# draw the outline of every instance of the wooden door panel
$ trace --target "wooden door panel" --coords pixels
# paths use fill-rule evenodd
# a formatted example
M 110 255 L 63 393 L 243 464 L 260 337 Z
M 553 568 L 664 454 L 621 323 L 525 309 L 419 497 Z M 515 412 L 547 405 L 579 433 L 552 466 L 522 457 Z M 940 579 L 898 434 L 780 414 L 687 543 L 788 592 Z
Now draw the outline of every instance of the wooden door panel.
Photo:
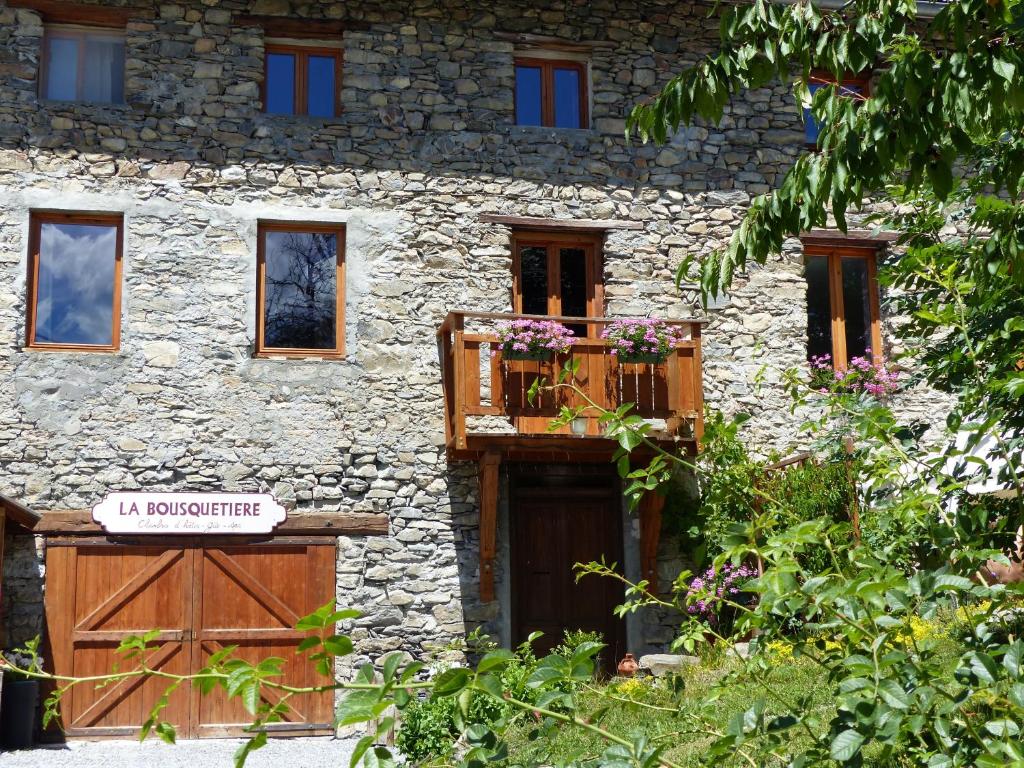
M 108 687 L 96 688 L 84 685 L 76 687 L 70 702 L 66 703 L 64 711 L 69 733 L 76 735 L 136 734 L 170 684 L 169 680 L 157 678 L 136 678 L 122 681 Z M 74 655 L 74 674 L 83 676 L 108 673 L 113 669 L 112 662 L 119 657 L 115 653 L 117 642 L 93 644 L 76 644 Z M 158 648 L 147 655 L 147 666 L 175 674 L 188 674 L 190 670 L 190 656 L 187 645 L 179 640 L 158 643 Z M 187 690 L 178 689 L 170 698 L 168 706 L 160 718 L 173 724 L 182 737 L 189 735 L 189 706 Z
M 124 662 L 115 649 L 125 637 L 161 629 L 147 658 L 149 665 L 180 675 L 203 669 L 211 653 L 227 645 L 238 645 L 237 656 L 256 662 L 273 655 L 286 659 L 282 681 L 305 687 L 325 682 L 294 651 L 304 634 L 293 629 L 297 619 L 334 598 L 335 546 L 331 545 L 240 545 L 236 547 L 204 549 L 201 545 L 168 547 L 73 544 L 47 547 L 46 615 L 54 669 L 58 674 L 87 675 L 109 673 L 116 665 L 128 670 L 134 662 Z M 166 679 L 130 679 L 102 688 L 76 686 L 63 702 L 63 718 L 69 736 L 129 735 L 136 733 L 167 686 Z M 226 701 L 222 692 L 204 698 L 185 685 L 172 695 L 162 717 L 176 726 L 180 737 L 237 735 L 251 717 L 237 701 Z M 303 732 L 332 722 L 333 694 L 296 698 L 289 721 L 275 728 Z
M 310 686 L 326 682 L 304 658 L 296 655 L 295 647 L 306 634 L 293 630 L 298 619 L 332 599 L 334 594 L 334 546 L 263 546 L 208 548 L 201 551 L 196 571 L 196 641 L 193 651 L 193 663 L 197 669 L 203 667 L 210 655 L 225 646 L 238 646 L 235 655 L 253 662 L 272 656 L 284 659 L 281 682 L 297 686 Z M 199 736 L 231 735 L 252 719 L 238 700 L 229 700 L 221 689 L 207 696 L 193 698 Z M 333 718 L 333 696 L 329 693 L 296 697 L 289 700 L 290 713 L 276 730 L 306 731 L 327 729 Z M 276 693 L 268 691 L 264 702 L 277 703 Z
M 190 671 L 191 585 L 193 553 L 185 548 L 129 547 L 86 545 L 47 548 L 48 589 L 46 595 L 47 615 L 56 672 L 82 677 L 107 673 L 116 667 L 129 668 L 117 652 L 120 642 L 131 635 L 139 635 L 151 630 L 162 630 L 146 659 L 150 666 L 183 675 Z M 104 735 L 136 732 L 168 685 L 168 680 L 152 679 L 128 679 L 100 688 L 78 685 L 66 697 L 62 706 L 63 725 L 72 735 Z M 181 689 L 173 694 L 162 716 L 187 735 L 189 724 L 189 700 L 186 692 Z
M 606 663 L 623 649 L 623 624 L 614 617 L 613 608 L 623 600 L 622 586 L 614 580 L 588 576 L 577 583 L 574 565 L 604 558 L 608 562 L 621 562 L 621 535 L 620 498 L 616 483 L 598 482 L 592 487 L 559 487 L 556 480 L 537 488 L 528 487 L 532 480 L 513 473 L 511 513 L 513 572 L 514 642 L 521 642 L 534 630 L 546 633 L 534 646 L 542 654 L 561 641 L 565 630 L 582 629 L 601 633 L 611 649 L 606 654 Z

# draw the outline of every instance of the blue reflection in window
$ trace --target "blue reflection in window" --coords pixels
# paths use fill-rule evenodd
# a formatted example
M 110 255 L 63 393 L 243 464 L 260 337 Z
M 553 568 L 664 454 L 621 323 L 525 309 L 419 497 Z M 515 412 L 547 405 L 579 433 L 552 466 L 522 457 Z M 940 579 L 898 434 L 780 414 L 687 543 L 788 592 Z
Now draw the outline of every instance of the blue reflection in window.
M 296 59 L 295 54 L 273 53 L 268 53 L 266 61 L 265 108 L 266 112 L 274 114 L 293 114 L 295 109 Z
M 77 98 L 79 40 L 53 36 L 48 40 L 48 47 L 47 74 L 44 93 L 44 98 L 55 100 L 73 101 Z
M 319 56 L 309 55 L 307 69 L 307 114 L 322 117 L 335 117 L 335 58 L 331 56 Z
M 813 116 L 810 108 L 808 107 L 803 110 L 804 115 L 805 135 L 805 140 L 808 145 L 817 145 L 821 128 L 820 124 Z M 849 96 L 863 93 L 862 87 L 858 85 L 840 85 L 838 90 L 841 95 Z M 815 93 L 827 84 L 825 83 L 809 83 L 808 88 L 813 99 Z
M 515 106 L 516 110 L 516 121 L 517 125 L 538 126 L 542 125 L 541 69 L 538 67 L 516 66 Z
M 554 68 L 554 123 L 555 127 L 574 128 L 580 128 L 581 107 L 580 102 L 580 73 L 578 69 L 566 69 Z
M 33 341 L 37 343 L 94 345 L 108 346 L 113 343 L 113 307 L 118 229 L 114 226 L 42 222 L 40 232 Z

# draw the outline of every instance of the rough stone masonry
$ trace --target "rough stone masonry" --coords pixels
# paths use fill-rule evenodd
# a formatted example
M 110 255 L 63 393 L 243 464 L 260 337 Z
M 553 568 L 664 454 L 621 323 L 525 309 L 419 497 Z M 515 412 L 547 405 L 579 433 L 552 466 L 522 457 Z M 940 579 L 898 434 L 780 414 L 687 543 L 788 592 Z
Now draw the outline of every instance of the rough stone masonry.
M 725 243 L 752 197 L 772 188 L 804 147 L 801 114 L 785 83 L 735 98 L 719 125 L 683 129 L 664 147 L 626 142 L 623 133 L 627 110 L 658 91 L 674 72 L 717 47 L 717 20 L 701 2 L 629 1 L 291 3 L 286 0 L 142 3 L 126 25 L 125 105 L 46 102 L 38 94 L 43 23 L 37 11 L 6 7 L 0 0 L 0 398 L 0 491 L 38 510 L 87 508 L 112 490 L 265 490 L 302 512 L 381 511 L 390 516 L 389 536 L 340 538 L 337 600 L 365 611 L 353 629 L 360 661 L 401 648 L 418 657 L 480 623 L 500 633 L 509 607 L 478 602 L 476 466 L 446 463 L 435 329 L 449 310 L 510 311 L 510 229 L 480 220 L 483 214 L 640 222 L 642 229 L 610 231 L 603 250 L 607 316 L 700 316 L 694 294 L 673 289 L 674 269 L 684 256 L 708 253 Z M 806 308 L 801 249 L 795 242 L 783 256 L 739 279 L 730 297 L 706 315 L 704 374 L 707 401 L 728 412 L 749 410 L 757 444 L 785 451 L 798 440 L 778 372 L 805 361 Z M 122 341 L 116 354 L 25 352 L 28 214 L 34 210 L 102 211 L 125 216 Z M 254 359 L 256 229 L 258 220 L 336 222 L 346 224 L 345 359 Z M 343 36 L 342 113 L 332 120 L 262 114 L 264 33 L 236 20 L 238 13 L 353 21 Z M 514 126 L 513 61 L 522 34 L 580 44 L 590 66 L 591 128 L 574 130 Z M 13 642 L 39 631 L 41 610 L 32 572 L 40 567 L 37 552 L 23 541 L 9 562 L 5 607 Z M 652 617 L 630 640 L 638 652 L 663 645 L 672 632 Z M 679 556 L 665 541 L 662 577 L 671 577 Z M 930 401 L 911 391 L 903 405 L 923 411 Z

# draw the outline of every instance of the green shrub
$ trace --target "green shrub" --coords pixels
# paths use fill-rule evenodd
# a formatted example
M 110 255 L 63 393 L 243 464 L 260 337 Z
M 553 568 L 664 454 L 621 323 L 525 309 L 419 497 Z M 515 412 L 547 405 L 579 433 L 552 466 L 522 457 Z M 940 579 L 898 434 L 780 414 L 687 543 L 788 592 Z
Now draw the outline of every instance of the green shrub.
M 708 409 L 705 419 L 705 433 L 698 462 L 701 468 L 701 480 L 696 490 L 677 480 L 668 488 L 665 516 L 672 533 L 680 537 L 682 546 L 691 554 L 698 568 L 728 548 L 737 525 L 750 522 L 760 509 L 772 514 L 775 528 L 781 529 L 803 521 L 825 518 L 834 523 L 849 525 L 849 511 L 854 500 L 854 489 L 845 452 L 837 445 L 822 458 L 777 469 L 768 468 L 779 459 L 774 456 L 766 460 L 757 460 L 750 455 L 740 433 L 745 415 L 728 421 L 721 413 Z M 816 572 L 826 565 L 827 553 L 822 549 L 804 554 L 808 569 Z
M 578 648 L 585 643 L 595 642 L 604 644 L 604 638 L 599 632 L 582 630 L 564 630 L 564 631 L 563 640 L 552 649 L 552 653 L 562 656 L 567 659 L 572 657 Z M 601 664 L 602 654 L 598 654 L 595 658 L 596 664 L 596 668 L 601 669 Z
M 413 700 L 402 710 L 400 727 L 396 735 L 396 746 L 409 761 L 419 763 L 429 759 L 448 755 L 457 737 L 457 731 L 455 725 L 455 714 L 456 700 L 452 697 L 433 697 Z
M 460 733 L 456 715 L 457 701 L 455 697 L 431 696 L 423 699 L 412 699 L 401 711 L 400 725 L 396 737 L 396 746 L 411 763 L 420 763 L 450 755 Z M 528 640 L 517 649 L 513 660 L 502 669 L 499 678 L 503 688 L 511 697 L 522 701 L 533 702 L 536 694 L 525 684 L 536 667 L 537 661 Z M 466 725 L 484 724 L 496 730 L 503 730 L 509 717 L 518 710 L 487 696 L 476 694 L 470 701 Z M 495 645 L 488 639 L 477 634 L 470 637 L 470 650 L 491 649 Z

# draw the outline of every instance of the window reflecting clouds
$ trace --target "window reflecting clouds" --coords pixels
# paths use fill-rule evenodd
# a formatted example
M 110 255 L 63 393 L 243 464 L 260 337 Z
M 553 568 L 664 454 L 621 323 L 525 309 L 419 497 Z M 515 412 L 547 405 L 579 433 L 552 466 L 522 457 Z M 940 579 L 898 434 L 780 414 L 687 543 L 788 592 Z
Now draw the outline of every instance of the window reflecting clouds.
M 38 262 L 36 269 L 33 343 L 50 344 L 112 346 L 114 342 L 113 333 L 114 303 L 118 238 L 118 227 L 111 225 L 44 222 L 40 226 Z

